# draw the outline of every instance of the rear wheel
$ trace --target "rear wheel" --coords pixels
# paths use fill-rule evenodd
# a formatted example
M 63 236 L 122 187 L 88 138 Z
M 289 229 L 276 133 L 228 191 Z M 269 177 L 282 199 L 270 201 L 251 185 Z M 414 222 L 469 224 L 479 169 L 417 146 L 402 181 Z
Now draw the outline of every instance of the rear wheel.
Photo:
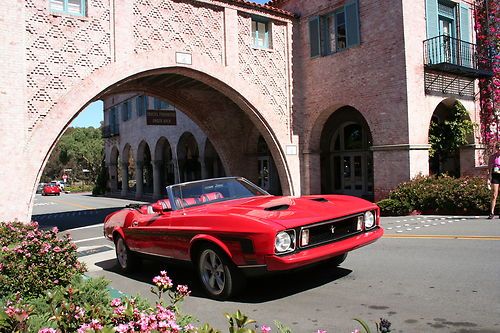
M 225 300 L 239 291 L 244 281 L 243 275 L 227 256 L 225 253 L 215 246 L 207 246 L 200 251 L 196 265 L 198 274 L 203 287 L 212 298 L 220 300 Z
M 118 236 L 115 241 L 115 247 L 117 262 L 120 268 L 124 272 L 130 272 L 134 270 L 140 264 L 139 260 L 135 254 L 131 251 L 129 249 L 124 240 L 121 236 Z

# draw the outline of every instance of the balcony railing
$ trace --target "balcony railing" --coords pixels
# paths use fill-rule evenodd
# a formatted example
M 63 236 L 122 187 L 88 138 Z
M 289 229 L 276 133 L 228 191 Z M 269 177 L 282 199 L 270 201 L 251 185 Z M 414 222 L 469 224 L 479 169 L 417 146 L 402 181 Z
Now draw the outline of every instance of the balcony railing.
M 445 35 L 441 35 L 436 37 L 431 38 L 424 41 L 424 65 L 428 68 L 457 74 L 470 77 L 488 77 L 492 75 L 491 72 L 481 68 L 488 68 L 485 62 L 489 59 L 480 59 L 477 54 L 475 44 L 471 43 Z
M 102 138 L 109 138 L 120 135 L 119 134 L 119 126 L 117 125 L 106 125 L 108 126 L 103 126 L 101 130 L 102 130 Z

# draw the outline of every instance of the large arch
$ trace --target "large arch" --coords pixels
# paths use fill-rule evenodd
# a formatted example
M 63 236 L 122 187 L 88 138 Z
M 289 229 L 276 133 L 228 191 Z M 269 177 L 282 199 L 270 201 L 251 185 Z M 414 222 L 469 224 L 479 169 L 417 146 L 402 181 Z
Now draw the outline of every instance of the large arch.
M 456 177 L 473 173 L 471 170 L 474 169 L 475 155 L 475 149 L 470 149 L 474 147 L 475 139 L 474 133 L 470 133 L 467 137 L 467 144 L 463 146 L 457 152 L 448 152 L 442 156 L 438 153 L 435 152 L 433 156 L 429 156 L 429 174 L 436 174 L 434 175 L 447 174 Z M 439 125 L 453 118 L 454 107 L 466 108 L 458 99 L 452 98 L 446 98 L 436 105 L 432 113 L 429 123 L 428 132 L 430 137 L 433 124 L 439 128 Z M 471 117 L 469 112 L 467 111 L 466 120 L 471 121 Z
M 334 151 L 331 146 L 336 136 L 343 134 L 344 127 L 353 124 L 359 124 L 365 133 L 365 146 L 361 157 L 363 165 L 368 168 L 364 171 L 368 174 L 368 169 L 371 169 L 369 177 L 373 177 L 373 167 L 368 159 L 371 155 L 368 146 L 372 146 L 373 136 L 369 123 L 369 117 L 359 110 L 353 105 L 345 103 L 337 103 L 331 105 L 320 113 L 306 125 L 304 133 L 306 138 L 302 143 L 302 152 L 303 164 L 309 166 L 303 169 L 303 188 L 311 193 L 343 193 L 339 189 L 334 190 L 327 185 L 332 183 L 332 175 L 328 176 L 326 172 L 334 161 L 328 162 L 335 154 L 342 158 L 348 152 L 342 151 Z M 362 196 L 370 198 L 373 196 L 373 184 L 369 182 L 364 182 L 363 187 L 366 193 L 356 192 L 351 194 Z M 355 155 L 350 157 L 354 159 Z
M 220 65 L 201 57 L 191 65 L 178 65 L 173 54 L 167 51 L 157 51 L 146 54 L 131 55 L 126 61 L 113 63 L 97 70 L 78 85 L 69 90 L 56 104 L 46 117 L 33 128 L 26 147 L 25 156 L 30 155 L 30 165 L 39 165 L 38 173 L 32 175 L 27 184 L 32 184 L 26 189 L 28 210 L 22 210 L 22 206 L 27 207 L 24 203 L 19 204 L 19 210 L 10 212 L 16 216 L 28 218 L 31 214 L 36 183 L 40 176 L 49 155 L 55 144 L 71 121 L 91 102 L 100 98 L 106 94 L 113 93 L 128 83 L 132 83 L 136 80 L 150 77 L 154 75 L 171 74 L 179 75 L 202 83 L 224 95 L 242 110 L 252 123 L 256 126 L 267 142 L 280 176 L 281 184 L 284 194 L 300 194 L 300 183 L 293 180 L 300 177 L 292 177 L 291 171 L 298 172 L 299 161 L 296 155 L 285 155 L 283 147 L 290 142 L 289 131 L 286 124 L 282 124 L 279 117 L 265 100 L 256 87 L 239 78 L 238 71 L 234 68 Z M 147 86 L 141 87 L 147 92 Z M 144 85 L 144 80 L 138 83 Z M 138 86 L 133 87 L 136 91 Z

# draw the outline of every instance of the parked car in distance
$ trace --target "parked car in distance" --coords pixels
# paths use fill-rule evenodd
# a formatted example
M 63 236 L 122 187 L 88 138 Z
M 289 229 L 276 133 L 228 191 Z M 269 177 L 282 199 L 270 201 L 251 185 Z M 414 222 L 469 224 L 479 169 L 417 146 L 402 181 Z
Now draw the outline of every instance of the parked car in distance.
M 39 183 L 36 190 L 36 194 L 41 194 L 43 190 L 43 187 L 47 184 L 43 183 Z
M 61 191 L 64 191 L 65 183 L 63 181 L 57 180 L 55 181 L 51 181 L 50 184 L 54 185 L 59 187 Z
M 321 262 L 329 263 L 333 266 L 338 266 L 345 260 L 348 252 L 374 242 L 383 235 L 378 205 L 359 198 L 342 195 L 310 195 L 298 197 L 284 196 L 273 196 L 242 177 L 223 177 L 167 186 L 168 197 L 148 205 L 130 205 L 107 216 L 104 222 L 104 236 L 115 243 L 117 262 L 122 271 L 127 272 L 140 265 L 140 255 L 145 255 L 176 259 L 192 263 L 204 289 L 213 299 L 226 299 L 233 295 L 243 286 L 246 276 L 276 271 L 285 271 Z
M 52 184 L 45 184 L 42 190 L 42 196 L 51 195 L 55 195 L 59 196 L 61 192 L 61 190 L 59 187 L 59 186 Z

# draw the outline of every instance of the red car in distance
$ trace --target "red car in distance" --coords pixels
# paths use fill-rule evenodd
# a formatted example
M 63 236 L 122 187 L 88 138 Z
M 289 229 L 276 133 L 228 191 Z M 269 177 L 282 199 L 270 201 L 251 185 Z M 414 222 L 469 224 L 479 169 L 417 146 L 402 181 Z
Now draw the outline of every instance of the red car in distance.
M 217 299 L 227 299 L 241 288 L 247 275 L 277 271 L 285 271 L 321 262 L 327 262 L 334 266 L 340 265 L 346 258 L 348 252 L 374 242 L 383 235 L 378 205 L 359 198 L 341 195 L 310 195 L 298 197 L 271 195 L 242 177 L 226 177 L 178 184 L 167 187 L 168 197 L 149 205 L 130 205 L 107 216 L 104 222 L 104 236 L 115 243 L 118 264 L 124 273 L 138 267 L 141 255 L 175 259 L 192 262 L 202 285 L 210 297 Z
M 55 195 L 59 196 L 61 192 L 61 191 L 60 187 L 54 184 L 45 184 L 43 188 L 41 194 L 42 196 L 51 195 Z

